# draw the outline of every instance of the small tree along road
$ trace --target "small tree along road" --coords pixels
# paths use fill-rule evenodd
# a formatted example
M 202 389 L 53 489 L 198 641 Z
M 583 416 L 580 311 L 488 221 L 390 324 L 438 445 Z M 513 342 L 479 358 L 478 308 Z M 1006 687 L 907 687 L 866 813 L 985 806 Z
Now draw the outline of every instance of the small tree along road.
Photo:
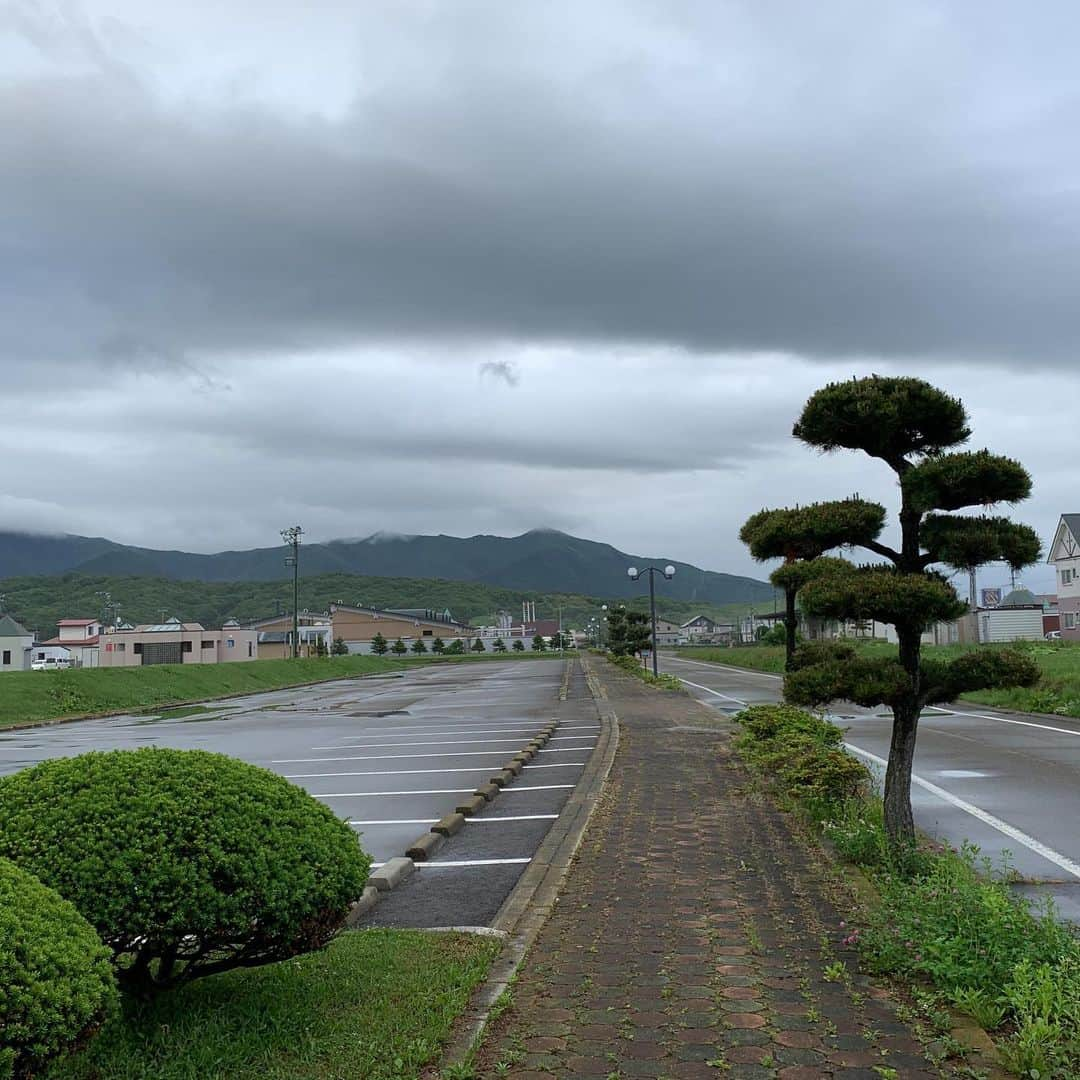
M 827 551 L 843 546 L 861 546 L 876 541 L 884 525 L 886 513 L 884 507 L 855 497 L 845 500 L 819 503 L 791 509 L 762 510 L 750 517 L 743 526 L 739 535 L 757 561 L 782 558 L 785 564 L 770 574 L 770 581 L 785 592 L 786 668 L 792 670 L 796 646 L 797 616 L 796 603 L 798 591 L 814 577 L 828 569 L 833 561 L 819 558 Z
M 894 851 L 910 846 L 915 838 L 910 792 L 918 719 L 924 705 L 951 701 L 960 693 L 976 689 L 1033 684 L 1039 676 L 1036 663 L 1014 650 L 977 650 L 950 661 L 921 659 L 921 634 L 935 622 L 957 618 L 967 610 L 943 575 L 930 569 L 935 563 L 965 569 L 1000 560 L 1017 570 L 1038 560 L 1041 545 L 1033 529 L 1003 517 L 954 515 L 960 508 L 1019 502 L 1030 495 L 1031 477 L 1019 462 L 988 452 L 948 452 L 971 437 L 963 404 L 920 379 L 873 377 L 828 385 L 811 396 L 792 432 L 798 439 L 821 450 L 854 449 L 884 461 L 898 476 L 901 495 L 899 550 L 869 537 L 857 542 L 889 563 L 855 567 L 837 560 L 831 572 L 815 577 L 800 588 L 801 601 L 806 612 L 831 619 L 873 619 L 896 626 L 899 648 L 898 659 L 861 659 L 849 648 L 842 654 L 807 646 L 785 678 L 785 697 L 796 704 L 819 706 L 840 698 L 866 706 L 888 705 L 894 717 L 884 792 L 885 827 Z

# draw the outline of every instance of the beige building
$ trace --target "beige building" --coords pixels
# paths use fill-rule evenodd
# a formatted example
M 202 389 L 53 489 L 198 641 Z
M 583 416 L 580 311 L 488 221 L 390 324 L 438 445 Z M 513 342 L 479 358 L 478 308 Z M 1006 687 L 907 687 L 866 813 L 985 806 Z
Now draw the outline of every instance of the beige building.
M 259 659 L 258 632 L 229 622 L 219 630 L 208 630 L 198 623 L 182 623 L 174 618 L 161 624 L 137 626 L 133 628 L 106 629 L 100 639 L 100 667 L 146 666 L 160 664 L 245 662 Z
M 438 636 L 448 645 L 459 637 L 469 644 L 475 636 L 473 629 L 453 619 L 449 611 L 438 611 L 431 609 L 378 609 L 332 603 L 326 614 L 301 613 L 298 618 L 301 656 L 316 655 L 320 638 L 328 652 L 337 638 L 343 640 L 350 653 L 370 653 L 372 640 L 378 633 L 391 644 L 400 637 L 409 646 L 417 637 L 428 643 Z M 251 628 L 258 634 L 259 655 L 262 659 L 291 657 L 293 620 L 291 614 L 283 614 L 251 624 Z
M 57 623 L 58 633 L 56 637 L 35 643 L 35 648 L 66 649 L 72 666 L 91 667 L 99 666 L 99 645 L 102 626 L 99 621 L 92 619 L 62 619 Z M 44 651 L 39 655 L 35 651 L 35 658 L 45 659 Z
M 9 615 L 0 615 L 0 672 L 21 671 L 29 668 L 30 660 L 30 650 L 35 636 Z

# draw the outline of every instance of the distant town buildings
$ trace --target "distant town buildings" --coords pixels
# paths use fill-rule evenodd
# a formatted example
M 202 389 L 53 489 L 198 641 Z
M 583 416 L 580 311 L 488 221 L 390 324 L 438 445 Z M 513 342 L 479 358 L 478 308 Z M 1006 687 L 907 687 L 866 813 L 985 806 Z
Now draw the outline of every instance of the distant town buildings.
M 184 623 L 174 617 L 163 623 L 108 629 L 101 637 L 100 667 L 126 667 L 171 664 L 247 662 L 259 658 L 257 631 L 242 628 L 233 620 L 217 630 L 208 630 L 197 622 Z
M 30 665 L 30 651 L 33 644 L 34 635 L 9 615 L 1 615 L 0 620 L 0 673 L 28 669 Z

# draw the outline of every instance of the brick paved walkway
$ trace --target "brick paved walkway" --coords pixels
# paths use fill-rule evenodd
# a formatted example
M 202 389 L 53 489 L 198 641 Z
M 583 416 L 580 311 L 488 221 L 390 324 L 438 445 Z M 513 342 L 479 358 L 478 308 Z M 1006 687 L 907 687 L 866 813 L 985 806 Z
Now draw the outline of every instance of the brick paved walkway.
M 606 794 L 595 813 L 557 907 L 522 966 L 513 989 L 513 1005 L 491 1027 L 478 1060 L 479 1076 L 543 1080 L 568 1077 L 781 1078 L 785 1080 L 913 1078 L 939 1076 L 907 1025 L 896 1020 L 894 1000 L 858 971 L 855 954 L 842 946 L 841 917 L 831 902 L 823 866 L 792 832 L 790 820 L 754 795 L 728 749 L 727 735 L 670 729 L 717 722 L 717 716 L 689 698 L 657 692 L 605 664 L 597 665 L 620 724 L 620 743 Z

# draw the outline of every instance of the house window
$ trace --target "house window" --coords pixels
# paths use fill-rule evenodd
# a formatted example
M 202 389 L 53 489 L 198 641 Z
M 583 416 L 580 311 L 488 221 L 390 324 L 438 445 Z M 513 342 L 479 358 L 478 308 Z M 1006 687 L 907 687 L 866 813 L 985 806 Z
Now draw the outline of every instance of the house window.
M 422 631 L 422 636 L 429 637 L 433 636 L 433 631 L 430 629 L 426 629 Z
M 253 658 L 253 642 L 249 640 L 248 645 L 248 654 L 249 658 Z
M 126 643 L 117 643 L 115 646 L 115 652 L 126 652 Z M 136 643 L 134 646 L 134 651 L 141 652 L 141 644 Z M 109 646 L 110 650 L 114 646 Z
M 143 643 L 139 642 L 133 643 L 133 653 L 142 655 L 143 651 Z M 123 649 L 123 645 L 117 644 L 117 650 L 119 651 Z
M 2 658 L 2 662 L 3 666 L 10 666 L 11 662 L 11 650 L 3 650 Z
M 1069 613 L 1064 613 L 1064 628 L 1071 629 L 1075 628 L 1075 613 L 1067 612 Z
M 214 642 L 211 640 L 201 640 L 201 647 L 203 650 L 214 649 Z
M 1071 569 L 1061 569 L 1061 585 L 1068 585 L 1073 579 L 1074 571 Z
M 193 648 L 193 642 L 189 640 L 184 640 L 186 641 L 182 641 L 182 653 L 191 653 Z
M 230 649 L 235 648 L 235 639 L 230 637 L 231 638 L 226 639 L 226 647 Z

